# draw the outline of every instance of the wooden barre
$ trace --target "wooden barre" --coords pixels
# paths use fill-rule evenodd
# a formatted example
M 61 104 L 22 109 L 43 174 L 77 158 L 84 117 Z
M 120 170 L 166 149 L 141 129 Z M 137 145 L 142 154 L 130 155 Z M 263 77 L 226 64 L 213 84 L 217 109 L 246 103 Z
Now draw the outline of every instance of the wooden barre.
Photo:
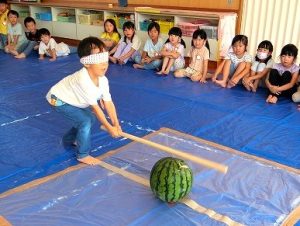
M 209 168 L 212 168 L 221 172 L 225 174 L 228 170 L 228 166 L 220 164 L 216 162 L 202 158 L 198 157 L 170 147 L 160 144 L 141 138 L 124 132 L 122 132 L 121 135 L 122 136 L 129 139 L 161 150 L 178 156 L 183 158 L 194 162 L 200 164 Z M 102 129 L 106 131 L 108 131 L 102 125 L 101 128 Z

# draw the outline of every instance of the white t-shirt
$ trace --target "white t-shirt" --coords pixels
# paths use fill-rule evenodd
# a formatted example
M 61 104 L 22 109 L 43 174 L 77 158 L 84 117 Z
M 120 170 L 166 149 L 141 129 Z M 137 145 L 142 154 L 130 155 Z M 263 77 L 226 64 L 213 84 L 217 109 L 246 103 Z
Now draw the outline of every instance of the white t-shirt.
M 240 58 L 237 57 L 235 53 L 231 52 L 228 52 L 225 58 L 226 59 L 230 59 L 232 63 L 233 63 L 235 68 L 236 68 L 238 64 L 242 62 L 246 62 L 251 64 L 252 62 L 252 57 L 249 53 L 245 52 L 243 56 Z
M 102 99 L 105 101 L 111 101 L 111 95 L 109 89 L 109 85 L 108 80 L 106 76 L 102 76 L 98 78 L 98 87 L 94 84 L 90 77 L 86 68 L 82 68 L 82 69 L 64 78 L 51 88 L 46 97 L 50 104 L 51 93 L 64 102 L 76 107 L 83 108 L 89 107 L 91 105 L 98 105 L 98 100 Z
M 143 50 L 147 53 L 149 57 L 154 57 L 158 55 L 163 47 L 164 43 L 162 39 L 160 38 L 159 38 L 157 43 L 155 45 L 149 37 L 146 41 L 145 46 L 144 44 L 144 48 Z
M 21 45 L 27 41 L 27 39 L 25 35 L 25 33 L 23 29 L 21 24 L 19 23 L 18 23 L 13 26 L 12 26 L 9 22 L 7 26 L 8 28 L 8 34 L 11 38 L 11 40 L 13 40 L 13 36 L 19 36 L 17 46 L 17 48 L 21 46 Z
M 47 54 L 45 55 L 50 56 L 48 52 L 47 51 L 48 49 L 52 50 L 55 49 L 57 57 L 58 56 L 65 56 L 71 53 L 70 52 L 69 46 L 62 42 L 58 44 L 57 45 L 56 41 L 52 38 L 51 37 L 47 45 L 45 43 L 41 42 L 40 41 L 39 50 L 39 54 Z
M 139 49 L 141 45 L 141 41 L 139 37 L 138 38 L 137 34 L 135 34 L 132 40 L 132 43 L 127 37 L 126 40 L 126 44 L 131 44 L 131 48 L 133 48 L 135 50 L 139 50 Z M 122 42 L 124 39 L 123 37 L 120 41 Z

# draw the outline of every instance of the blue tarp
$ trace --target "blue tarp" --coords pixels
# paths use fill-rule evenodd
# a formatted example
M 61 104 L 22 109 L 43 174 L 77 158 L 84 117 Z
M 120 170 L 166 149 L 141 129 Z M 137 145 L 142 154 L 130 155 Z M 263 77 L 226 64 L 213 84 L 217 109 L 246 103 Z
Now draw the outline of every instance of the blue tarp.
M 282 99 L 275 105 L 265 103 L 266 90 L 261 89 L 256 93 L 248 93 L 241 86 L 229 90 L 218 87 L 210 82 L 206 84 L 193 83 L 187 79 L 176 79 L 172 76 L 162 77 L 158 76 L 152 71 L 136 70 L 129 66 L 110 65 L 107 75 L 110 82 L 111 92 L 124 130 L 138 136 L 142 136 L 162 127 L 167 127 L 215 142 L 229 147 L 292 167 L 300 169 L 300 112 L 296 110 L 296 105 L 289 100 Z M 59 171 L 69 166 L 77 164 L 73 150 L 65 150 L 61 144 L 61 137 L 69 127 L 68 122 L 50 108 L 44 97 L 50 87 L 65 76 L 81 68 L 78 57 L 74 55 L 58 58 L 55 62 L 39 61 L 35 55 L 26 59 L 18 60 L 1 52 L 0 87 L 0 193 L 33 180 Z M 99 130 L 99 124 L 93 128 L 92 142 L 94 150 L 92 154 L 97 156 L 128 143 L 129 141 L 111 138 L 104 132 Z

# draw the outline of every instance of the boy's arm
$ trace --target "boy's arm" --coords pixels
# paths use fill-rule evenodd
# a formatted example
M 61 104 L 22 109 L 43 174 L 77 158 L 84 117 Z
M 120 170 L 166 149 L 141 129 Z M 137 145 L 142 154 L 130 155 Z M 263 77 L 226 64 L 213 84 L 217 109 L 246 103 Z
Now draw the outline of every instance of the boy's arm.
M 51 55 L 50 61 L 55 61 L 57 56 L 56 55 L 56 50 L 54 49 L 53 49 L 49 50 L 50 57 Z
M 111 120 L 113 126 L 120 128 L 119 121 L 117 115 L 115 106 L 113 102 L 111 101 L 103 101 L 104 105 L 104 107 L 107 113 Z
M 91 105 L 91 107 L 97 118 L 101 123 L 113 137 L 118 137 L 120 135 L 118 131 L 119 131 L 118 127 L 114 126 L 111 125 L 107 120 L 105 116 L 105 115 L 101 109 L 99 105 Z

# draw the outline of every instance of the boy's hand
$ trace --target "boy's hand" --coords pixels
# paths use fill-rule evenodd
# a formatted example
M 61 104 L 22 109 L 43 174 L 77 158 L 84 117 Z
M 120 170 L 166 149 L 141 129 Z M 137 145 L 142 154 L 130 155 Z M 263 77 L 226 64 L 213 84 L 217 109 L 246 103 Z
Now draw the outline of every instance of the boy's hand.
M 122 132 L 121 128 L 118 126 L 110 126 L 110 129 L 109 127 L 108 131 L 112 137 L 116 138 L 121 136 L 121 132 Z

